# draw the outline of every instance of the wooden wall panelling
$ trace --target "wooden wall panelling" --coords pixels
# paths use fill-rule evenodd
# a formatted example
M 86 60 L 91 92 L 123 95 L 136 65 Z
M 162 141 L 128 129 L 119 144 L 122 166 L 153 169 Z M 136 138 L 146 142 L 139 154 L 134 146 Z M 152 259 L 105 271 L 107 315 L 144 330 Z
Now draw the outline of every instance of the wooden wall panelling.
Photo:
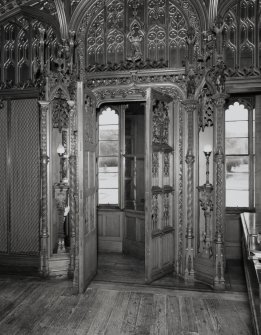
M 140 258 L 140 259 L 144 259 L 145 255 L 145 216 L 144 212 L 128 211 L 126 209 L 125 213 L 124 228 L 123 249 L 123 253 Z
M 121 210 L 103 209 L 98 209 L 98 252 L 122 252 L 123 228 L 123 222 L 124 214 Z
M 38 110 L 37 99 L 22 99 L 11 101 L 11 126 L 10 149 L 10 164 L 11 162 L 10 179 L 11 184 L 10 193 L 10 200 L 11 206 L 10 210 L 11 238 L 11 253 L 39 253 L 39 203 L 40 195 L 39 191 L 40 187 L 39 152 L 39 114 Z
M 225 217 L 225 249 L 226 259 L 241 259 L 242 257 L 241 243 L 242 237 L 242 229 L 240 219 L 240 215 L 236 213 L 231 214 L 227 213 L 226 212 Z
M 1 181 L 0 194 L 0 205 L 1 203 L 0 212 L 0 251 L 5 253 L 9 250 L 7 248 L 8 220 L 8 169 L 7 164 L 8 156 L 8 132 L 7 125 L 8 121 L 7 114 L 7 101 L 0 101 L 0 137 L 1 141 L 0 152 L 0 177 Z

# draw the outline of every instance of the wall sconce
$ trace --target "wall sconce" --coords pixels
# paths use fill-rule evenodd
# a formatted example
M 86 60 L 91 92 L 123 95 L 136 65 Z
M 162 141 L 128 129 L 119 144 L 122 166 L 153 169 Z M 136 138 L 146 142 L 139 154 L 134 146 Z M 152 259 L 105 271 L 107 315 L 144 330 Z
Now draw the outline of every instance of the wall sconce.
M 205 223 L 204 241 L 203 252 L 203 256 L 210 258 L 212 256 L 211 235 L 211 231 L 210 227 L 211 223 L 211 213 L 213 210 L 213 186 L 209 181 L 209 159 L 211 155 L 212 151 L 212 149 L 211 145 L 205 145 L 203 151 L 206 158 L 206 182 L 204 185 L 200 186 L 197 187 L 199 192 L 199 199 L 200 205 L 203 211 L 204 211 Z
M 206 159 L 206 185 L 210 184 L 209 183 L 209 159 L 211 155 L 212 151 L 212 149 L 211 145 L 205 145 L 203 151 L 205 155 Z

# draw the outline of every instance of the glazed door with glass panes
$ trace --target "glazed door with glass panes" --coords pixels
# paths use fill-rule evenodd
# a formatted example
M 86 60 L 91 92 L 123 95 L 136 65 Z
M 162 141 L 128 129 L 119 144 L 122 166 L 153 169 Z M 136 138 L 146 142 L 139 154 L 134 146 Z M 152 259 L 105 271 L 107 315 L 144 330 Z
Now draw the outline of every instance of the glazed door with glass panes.
M 77 242 L 79 246 L 79 266 L 78 287 L 80 293 L 84 291 L 96 273 L 97 269 L 97 246 L 96 201 L 97 182 L 96 181 L 96 105 L 94 95 L 84 86 L 83 82 L 77 82 L 77 105 L 78 127 L 78 161 L 79 183 L 79 213 L 78 217 L 79 231 Z
M 149 283 L 158 278 L 174 270 L 174 229 L 173 200 L 174 194 L 173 161 L 173 99 L 169 96 L 150 88 L 147 91 L 145 123 L 146 123 L 145 146 L 145 280 Z

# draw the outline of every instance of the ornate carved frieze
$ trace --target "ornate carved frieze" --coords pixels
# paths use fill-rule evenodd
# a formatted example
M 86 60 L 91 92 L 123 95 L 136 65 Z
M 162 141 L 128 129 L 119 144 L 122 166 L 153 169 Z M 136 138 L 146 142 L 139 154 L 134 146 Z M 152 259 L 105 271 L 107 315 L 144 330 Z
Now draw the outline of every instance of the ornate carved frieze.
M 163 158 L 164 156 L 164 164 L 163 169 L 164 177 L 169 177 L 170 169 L 170 154 L 167 152 L 165 152 Z
M 134 51 L 134 55 L 128 58 L 127 60 L 116 63 L 109 62 L 106 64 L 99 64 L 89 65 L 86 69 L 86 73 L 101 72 L 121 71 L 132 70 L 155 69 L 163 68 L 167 68 L 168 66 L 168 61 L 164 61 L 163 59 L 157 60 L 152 60 L 148 58 L 145 61 L 141 60 L 141 58 L 137 58 L 138 50 Z M 133 58 L 137 60 L 133 61 Z
M 168 107 L 167 103 L 161 101 L 155 100 L 153 102 L 152 129 L 152 140 L 153 144 L 167 144 L 168 142 L 169 130 L 169 124 Z
M 159 173 L 159 153 L 157 152 L 153 152 L 152 155 L 152 186 L 158 186 L 159 180 L 158 181 Z
M 216 65 L 211 68 L 210 69 L 206 74 L 206 79 L 207 83 L 209 81 L 214 84 L 215 88 L 217 93 L 224 93 L 225 91 L 225 86 L 226 78 L 225 74 L 226 66 L 223 60 L 220 58 L 219 60 L 218 58 Z
M 58 89 L 57 94 L 53 101 L 52 116 L 52 124 L 53 128 L 58 128 L 60 132 L 61 132 L 63 128 L 68 128 L 69 124 L 69 119 L 70 109 L 68 105 L 67 100 L 63 97 L 63 93 L 61 89 Z
M 129 85 L 134 83 L 135 85 L 141 84 L 162 83 L 167 84 L 167 83 L 171 84 L 175 84 L 183 90 L 185 90 L 186 86 L 186 77 L 184 73 L 178 73 L 173 71 L 167 71 L 163 73 L 158 71 L 152 73 L 148 72 L 142 72 L 144 73 L 136 72 L 130 72 L 119 75 L 116 74 L 104 77 L 91 76 L 87 75 L 87 84 L 89 88 L 93 88 L 110 86 Z M 167 90 L 167 87 L 164 89 Z
M 84 126 L 85 134 L 84 140 L 88 143 L 94 144 L 95 142 L 96 127 L 95 123 L 95 119 L 94 115 L 96 110 L 96 107 L 92 99 L 88 96 L 86 96 L 85 103 L 85 110 L 86 116 L 85 118 L 86 122 Z
M 98 104 L 104 100 L 119 99 L 125 99 L 126 97 L 131 98 L 135 97 L 139 98 L 141 97 L 145 98 L 146 94 L 146 89 L 140 88 L 132 88 L 134 89 L 126 88 L 127 89 L 122 88 L 120 89 L 103 89 L 95 91 L 94 93 L 96 97 L 97 101 Z
M 207 87 L 203 87 L 201 94 L 199 96 L 199 108 L 198 112 L 199 120 L 199 131 L 200 129 L 204 132 L 205 127 L 212 127 L 213 125 L 214 119 L 214 107 L 213 109 L 214 102 L 212 96 Z
M 228 68 L 225 73 L 227 77 L 235 78 L 246 77 L 260 77 L 261 75 L 261 69 L 259 68 L 257 68 L 252 65 L 251 66 L 242 68 L 241 70 L 239 66 L 236 66 L 233 70 L 232 68 Z

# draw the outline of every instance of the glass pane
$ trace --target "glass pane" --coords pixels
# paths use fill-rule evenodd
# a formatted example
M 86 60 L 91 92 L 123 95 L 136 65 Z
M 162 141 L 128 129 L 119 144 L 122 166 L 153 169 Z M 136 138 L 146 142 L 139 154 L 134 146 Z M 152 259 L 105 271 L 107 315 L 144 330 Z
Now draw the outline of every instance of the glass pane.
M 115 173 L 99 173 L 99 188 L 118 188 L 118 172 L 113 172 Z
M 116 113 L 115 110 L 113 110 L 109 107 L 101 113 L 99 117 L 99 125 L 103 125 L 114 124 L 118 125 L 119 121 L 119 117 Z
M 226 173 L 249 173 L 249 157 L 247 156 L 234 156 L 232 157 L 230 156 L 226 157 Z
M 117 205 L 118 203 L 118 189 L 99 189 L 98 196 L 98 203 L 101 204 L 110 204 Z
M 226 138 L 225 143 L 225 152 L 227 155 L 232 154 L 248 154 L 248 138 Z
M 103 126 L 99 126 L 99 139 L 102 140 L 118 140 L 119 136 L 119 134 L 118 125 L 101 125 Z
M 100 141 L 99 144 L 99 155 L 104 156 L 117 156 L 119 152 L 119 145 L 118 141 Z
M 229 207 L 249 207 L 249 191 L 228 190 L 227 190 L 226 193 L 226 206 Z
M 225 112 L 225 120 L 228 121 L 249 120 L 248 119 L 248 111 L 243 105 L 239 105 L 239 103 L 237 102 L 233 103 L 235 104 L 229 106 L 229 107 Z
M 118 172 L 118 157 L 101 157 L 103 158 L 99 158 L 99 172 Z
M 248 137 L 248 121 L 230 121 L 225 123 L 225 137 Z

